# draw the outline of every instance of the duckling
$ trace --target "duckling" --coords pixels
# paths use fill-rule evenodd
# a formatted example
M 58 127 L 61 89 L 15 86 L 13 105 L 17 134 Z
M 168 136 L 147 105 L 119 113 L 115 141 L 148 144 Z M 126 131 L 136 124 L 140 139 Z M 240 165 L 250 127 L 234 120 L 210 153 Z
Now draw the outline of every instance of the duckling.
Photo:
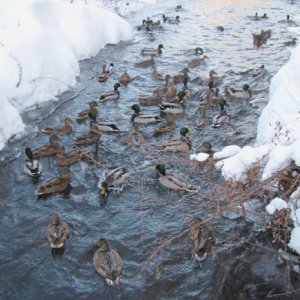
M 160 95 L 166 98 L 171 98 L 176 97 L 177 93 L 177 89 L 175 85 L 169 81 L 169 83 L 165 92 Z
M 202 48 L 201 47 L 197 47 L 195 48 L 186 50 L 184 53 L 186 55 L 191 55 L 189 54 L 198 55 L 202 55 L 204 52 Z
M 162 49 L 164 48 L 163 44 L 159 44 L 157 48 L 158 49 L 150 48 L 144 48 L 141 50 L 141 54 L 144 55 L 151 55 L 155 56 L 163 54 L 162 53 Z
M 43 182 L 38 188 L 35 193 L 37 196 L 41 196 L 51 194 L 64 192 L 70 184 L 70 177 L 75 174 L 69 169 L 67 168 L 62 168 L 60 172 L 60 176 L 58 177 L 51 178 Z
M 167 188 L 175 191 L 179 191 L 196 192 L 192 185 L 181 178 L 171 173 L 166 173 L 166 169 L 164 164 L 157 164 L 156 167 L 157 172 L 158 170 L 159 178 L 159 183 L 163 186 Z
M 169 132 L 174 129 L 175 129 L 176 125 L 173 114 L 167 114 L 166 116 L 166 120 L 163 121 L 157 125 L 155 129 L 155 133 L 159 134 L 162 133 Z
M 77 146 L 83 146 L 95 143 L 96 142 L 98 142 L 102 134 L 102 132 L 99 128 L 97 124 L 95 124 L 95 123 L 91 125 L 90 130 L 90 131 L 76 138 L 75 142 L 73 143 Z
M 44 145 L 37 148 L 32 151 L 33 158 L 37 158 L 49 156 L 57 154 L 61 146 L 59 145 L 59 141 L 61 141 L 57 135 L 51 135 L 49 138 L 49 145 Z
M 157 105 L 162 103 L 162 97 L 158 95 L 155 95 L 147 97 L 139 98 L 139 100 L 138 100 L 141 105 L 146 106 L 152 106 Z
M 108 75 L 112 75 L 115 71 L 115 67 L 113 63 L 109 63 L 111 64 L 107 67 L 106 66 L 106 71 Z
M 61 167 L 65 167 L 75 163 L 83 158 L 84 158 L 85 154 L 81 151 L 78 149 L 73 150 L 69 152 L 65 153 L 65 148 L 62 146 L 61 146 L 59 151 L 56 156 L 56 164 Z
M 119 99 L 120 94 L 118 90 L 118 89 L 121 85 L 119 83 L 115 83 L 114 86 L 114 90 L 113 90 L 106 92 L 100 96 L 100 101 L 98 102 L 103 102 L 109 100 L 115 100 Z
M 206 59 L 208 59 L 208 56 L 205 55 L 201 58 L 192 60 L 192 61 L 188 63 L 188 67 L 190 68 L 194 68 L 205 62 Z
M 156 65 L 153 65 L 152 70 L 153 68 L 152 76 L 154 79 L 159 80 L 165 80 L 165 79 L 162 74 L 158 73 L 156 67 Z
M 47 127 L 41 130 L 41 132 L 47 133 L 50 134 L 70 134 L 73 130 L 73 128 L 71 124 L 73 124 L 73 121 L 68 117 L 66 117 L 64 121 L 64 125 L 56 127 Z
M 145 68 L 153 66 L 155 64 L 154 55 L 151 55 L 151 58 L 147 60 L 145 60 L 135 63 L 135 65 L 133 66 L 138 67 Z
M 292 38 L 292 40 L 285 42 L 284 43 L 285 46 L 295 46 L 297 42 L 297 38 L 293 37 L 295 38 Z
M 143 144 L 144 144 L 144 140 L 145 140 L 142 134 L 136 126 L 132 126 L 132 131 L 128 137 L 127 140 L 127 144 L 131 147 L 135 149 L 141 149 Z
M 210 226 L 206 224 L 200 219 L 193 219 L 189 224 L 190 229 L 188 237 L 189 242 L 192 254 L 196 259 L 196 260 L 200 262 L 206 259 L 208 253 L 212 248 L 215 243 L 215 235 L 213 231 Z
M 66 239 L 69 238 L 70 232 L 69 226 L 68 225 L 64 220 L 60 219 L 59 215 L 56 213 L 52 213 L 50 216 L 50 221 L 47 227 L 46 231 L 46 235 L 47 239 L 49 242 L 52 249 L 56 249 L 61 248 L 63 247 Z
M 25 153 L 27 157 L 25 161 L 24 168 L 24 172 L 28 175 L 33 177 L 37 177 L 40 176 L 43 170 L 43 168 L 42 164 L 38 160 L 34 159 L 33 158 L 32 150 L 31 149 L 27 147 L 25 150 Z
M 140 113 L 140 106 L 137 104 L 135 104 L 131 106 L 131 108 L 134 112 L 131 117 L 131 122 L 135 124 L 142 124 L 147 125 L 147 124 L 160 122 L 162 121 L 160 117 L 153 115 L 145 115 Z
M 243 86 L 243 90 L 237 90 L 231 87 L 227 86 L 225 86 L 225 93 L 228 97 L 229 99 L 234 100 L 247 100 L 251 99 L 252 95 L 252 92 L 248 84 L 244 84 Z
M 265 66 L 263 65 L 261 65 L 261 66 L 253 71 L 252 76 L 252 77 L 257 79 L 262 77 L 268 72 L 265 70 Z
M 134 79 L 130 77 L 130 74 L 129 76 L 126 70 L 120 77 L 119 79 L 119 83 L 125 86 L 130 82 Z
M 102 238 L 95 243 L 98 248 L 94 255 L 93 260 L 94 266 L 96 270 L 100 275 L 106 279 L 107 284 L 112 286 L 120 284 L 120 276 L 122 268 L 122 260 L 117 251 L 111 248 L 107 240 Z
M 166 142 L 161 145 L 159 149 L 161 151 L 181 152 L 188 152 L 191 150 L 192 146 L 191 141 L 187 136 L 189 134 L 191 134 L 191 132 L 188 128 L 184 127 L 180 129 L 180 133 L 181 137 L 180 139 L 174 139 Z
M 189 70 L 188 68 L 184 68 L 182 72 L 184 74 L 177 74 L 172 76 L 174 77 L 172 77 L 175 84 L 182 83 L 183 83 L 185 79 L 189 80 L 189 78 L 188 74 Z
M 180 16 L 177 15 L 175 18 L 169 18 L 168 21 L 169 24 L 178 24 L 180 21 Z
M 107 71 L 107 66 L 104 64 L 102 67 L 102 71 L 100 75 L 97 78 L 97 79 L 99 82 L 103 82 L 107 80 L 109 77 L 109 73 Z
M 88 113 L 91 111 L 95 113 L 96 115 L 97 116 L 98 116 L 98 112 L 97 107 L 98 105 L 96 101 L 92 101 L 88 103 L 90 108 L 79 113 L 77 115 L 76 121 L 80 122 L 89 119 L 89 117 Z

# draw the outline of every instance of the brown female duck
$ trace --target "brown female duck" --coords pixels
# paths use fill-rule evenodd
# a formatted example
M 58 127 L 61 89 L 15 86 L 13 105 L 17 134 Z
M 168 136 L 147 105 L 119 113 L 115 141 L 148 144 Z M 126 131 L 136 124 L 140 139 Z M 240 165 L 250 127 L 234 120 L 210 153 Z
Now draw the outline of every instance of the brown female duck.
M 59 145 L 59 141 L 61 141 L 57 135 L 51 135 L 49 138 L 49 143 L 48 145 L 44 145 L 37 148 L 32 151 L 33 158 L 36 158 L 49 156 L 57 154 L 61 146 Z
M 98 105 L 96 101 L 92 101 L 88 103 L 89 105 L 89 109 L 87 109 L 77 114 L 76 122 L 77 121 L 79 122 L 84 121 L 89 119 L 88 113 L 91 111 L 95 113 L 97 117 L 99 113 L 98 112 L 97 107 Z
M 65 167 L 75 163 L 80 160 L 85 156 L 83 152 L 78 149 L 75 149 L 69 152 L 65 153 L 65 148 L 62 146 L 56 156 L 56 164 L 61 167 Z
M 76 138 L 75 142 L 73 143 L 77 146 L 83 146 L 88 145 L 94 143 L 98 141 L 102 134 L 102 132 L 99 128 L 97 124 L 93 123 L 90 128 L 90 131 Z
M 70 134 L 73 130 L 73 128 L 71 124 L 73 124 L 73 121 L 68 117 L 66 117 L 64 121 L 64 125 L 56 127 L 47 127 L 41 130 L 42 132 L 50 134 Z

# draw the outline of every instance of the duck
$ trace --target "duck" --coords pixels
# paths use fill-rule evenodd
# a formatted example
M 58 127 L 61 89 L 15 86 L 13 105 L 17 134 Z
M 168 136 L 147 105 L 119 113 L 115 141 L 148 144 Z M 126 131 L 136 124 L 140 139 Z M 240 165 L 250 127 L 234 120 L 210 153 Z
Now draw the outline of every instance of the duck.
M 268 72 L 265 70 L 265 66 L 263 65 L 259 66 L 261 67 L 255 69 L 252 74 L 252 77 L 257 79 L 262 77 Z
M 225 30 L 223 26 L 220 25 L 216 27 L 217 30 L 223 32 Z
M 183 179 L 171 173 L 166 173 L 166 169 L 164 164 L 157 164 L 155 168 L 158 172 L 159 178 L 159 183 L 163 186 L 174 191 L 179 191 L 196 192 L 196 191 L 191 184 L 187 182 Z
M 66 239 L 69 238 L 70 233 L 70 229 L 68 223 L 61 219 L 57 213 L 52 213 L 50 216 L 50 220 L 46 230 L 46 236 L 51 248 L 56 249 L 63 248 L 65 243 Z
M 43 168 L 43 166 L 41 162 L 39 162 L 39 160 L 33 158 L 33 154 L 31 148 L 27 147 L 25 149 L 25 153 L 27 157 L 25 160 L 24 167 L 24 172 L 28 175 L 32 177 L 38 177 L 42 174 Z
M 137 104 L 135 104 L 131 106 L 131 108 L 134 112 L 131 117 L 131 122 L 134 124 L 142 124 L 146 125 L 152 123 L 157 123 L 162 121 L 162 119 L 158 116 L 153 115 L 149 115 L 141 114 L 140 111 L 140 106 Z
M 177 11 L 179 11 L 183 9 L 182 6 L 183 5 L 177 5 L 175 9 Z
M 154 55 L 152 54 L 150 59 L 141 61 L 136 63 L 135 64 L 134 66 L 136 67 L 145 68 L 153 66 L 155 64 Z
M 166 98 L 170 98 L 168 99 L 176 97 L 177 93 L 177 89 L 175 85 L 169 81 L 168 85 L 165 91 L 166 92 L 161 93 L 161 97 L 162 96 Z
M 163 14 L 162 16 L 163 20 L 164 23 L 170 20 L 170 17 L 167 17 L 167 16 Z
M 205 55 L 201 58 L 192 60 L 192 61 L 188 63 L 188 68 L 194 68 L 198 66 L 204 62 L 209 58 L 207 57 L 209 56 Z
M 244 84 L 242 90 L 237 90 L 231 87 L 227 86 L 225 86 L 225 93 L 229 99 L 234 100 L 247 100 L 251 99 L 252 95 L 252 92 L 248 84 Z
M 128 181 L 129 176 L 128 171 L 124 166 L 119 166 L 121 167 L 118 167 L 105 173 L 105 179 L 102 181 L 101 186 L 103 188 L 107 190 L 108 189 L 116 188 L 121 186 L 121 189 Z M 102 185 L 104 181 L 106 185 Z
M 170 18 L 167 20 L 169 24 L 178 24 L 180 21 L 180 16 L 177 15 L 175 18 Z
M 138 99 L 139 103 L 144 106 L 154 106 L 162 103 L 162 97 L 158 95 L 152 95 L 154 96 L 143 97 Z
M 98 102 L 103 102 L 109 100 L 115 100 L 119 99 L 120 93 L 118 90 L 118 89 L 121 85 L 119 83 L 115 83 L 114 86 L 114 90 L 111 90 L 106 92 L 100 96 L 100 101 Z
M 208 87 L 212 88 L 216 87 L 217 83 L 217 81 L 214 75 L 218 74 L 213 70 L 210 70 L 209 72 L 209 76 L 207 80 L 204 82 L 203 86 L 210 86 Z
M 112 75 L 115 71 L 115 67 L 113 63 L 110 63 L 110 65 L 106 67 L 106 71 L 108 75 Z
M 186 50 L 184 53 L 186 55 L 192 55 L 190 54 L 197 55 L 202 55 L 204 53 L 203 48 L 199 47 L 198 47 L 195 48 Z
M 182 72 L 184 74 L 177 74 L 172 76 L 174 77 L 172 77 L 175 84 L 182 83 L 184 83 L 184 80 L 187 80 L 185 79 L 189 80 L 189 78 L 188 74 L 189 70 L 188 68 L 184 68 Z
M 102 131 L 101 131 L 96 123 L 93 123 L 90 128 L 90 131 L 76 138 L 74 144 L 77 146 L 83 146 L 91 144 L 98 142 L 102 134 Z
M 132 126 L 132 130 L 127 139 L 127 144 L 131 147 L 135 149 L 141 149 L 143 144 L 144 144 L 144 140 L 145 140 L 143 135 L 142 134 L 136 126 Z
M 101 238 L 96 242 L 97 250 L 94 254 L 93 259 L 93 263 L 96 270 L 102 277 L 104 277 L 108 285 L 112 286 L 120 284 L 120 276 L 122 268 L 122 260 L 120 256 L 117 251 L 112 248 L 109 243 L 105 238 Z
M 43 182 L 38 188 L 35 193 L 38 196 L 42 196 L 51 194 L 64 192 L 70 184 L 70 177 L 75 174 L 69 169 L 65 167 L 63 168 L 62 168 L 60 172 L 60 176 L 58 177 L 51 178 Z
M 229 123 L 229 117 L 225 109 L 225 105 L 227 105 L 227 102 L 224 100 L 223 100 L 219 102 L 220 108 L 220 113 L 213 117 L 213 121 L 212 126 L 213 128 L 217 128 L 221 126 L 225 123 Z
M 152 68 L 153 69 L 152 73 L 152 77 L 157 80 L 165 80 L 163 75 L 157 72 L 157 70 L 156 65 L 153 65 Z
M 163 44 L 159 44 L 157 48 L 158 49 L 152 48 L 144 48 L 141 50 L 141 54 L 144 55 L 151 55 L 155 56 L 163 54 L 162 53 L 162 49 L 164 48 Z
M 178 139 L 174 139 L 166 142 L 162 144 L 159 148 L 160 151 L 183 152 L 188 152 L 191 150 L 192 146 L 191 140 L 186 136 L 189 134 L 191 134 L 191 132 L 188 128 L 184 127 L 180 129 L 180 133 L 181 137 Z
M 159 96 L 163 96 L 168 90 L 170 86 L 174 86 L 174 82 L 172 77 L 168 74 L 165 77 L 165 84 L 160 86 L 153 91 L 153 95 Z
M 182 104 L 185 98 L 186 94 L 186 92 L 184 91 L 180 91 L 177 96 L 178 96 L 178 102 L 162 102 L 159 106 L 161 112 L 164 113 L 179 114 L 183 113 L 184 109 Z
M 215 235 L 211 227 L 200 219 L 197 218 L 190 221 L 189 225 L 190 229 L 189 231 L 188 238 L 192 255 L 196 258 L 196 260 L 200 262 L 205 260 L 208 254 L 208 253 L 213 247 L 215 243 Z
M 265 30 L 267 31 L 261 30 L 261 33 L 259 34 L 252 34 L 253 38 L 253 46 L 257 48 L 260 48 L 266 45 L 267 41 L 271 36 L 272 32 L 271 30 Z
M 295 46 L 297 42 L 297 38 L 293 37 L 295 38 L 292 38 L 292 40 L 285 42 L 284 43 L 285 46 Z
M 109 73 L 107 71 L 107 66 L 104 64 L 102 67 L 102 71 L 100 75 L 97 78 L 98 82 L 102 82 L 106 81 L 109 77 Z
M 210 142 L 206 141 L 202 143 L 200 147 L 200 152 L 209 154 L 213 154 L 212 149 L 212 144 Z
M 127 72 L 126 70 L 120 77 L 119 79 L 119 83 L 125 86 L 127 86 L 133 79 Z
M 88 103 L 90 108 L 78 113 L 77 116 L 76 121 L 79 122 L 84 121 L 88 119 L 89 119 L 89 117 L 88 113 L 91 111 L 95 113 L 97 117 L 99 113 L 97 109 L 98 104 L 97 101 L 92 101 Z
M 171 130 L 175 129 L 176 125 L 173 114 L 167 114 L 166 116 L 166 120 L 163 121 L 157 125 L 154 132 L 158 134 L 173 131 Z
M 263 16 L 258 16 L 258 12 L 256 12 L 254 18 L 255 22 L 256 21 L 264 19 L 267 19 L 268 18 L 267 13 L 264 13 Z
M 61 146 L 59 151 L 56 155 L 56 164 L 61 167 L 65 167 L 75 163 L 84 158 L 85 154 L 81 151 L 79 149 L 75 149 L 71 151 L 66 153 L 65 150 L 66 149 L 62 146 Z
M 74 123 L 73 122 L 69 117 L 66 117 L 64 120 L 64 125 L 56 127 L 47 127 L 41 130 L 41 132 L 47 133 L 50 134 L 68 134 L 72 133 L 73 129 L 72 125 L 70 125 Z
M 93 120 L 90 122 L 97 124 L 99 130 L 104 133 L 120 132 L 120 130 L 115 123 L 114 123 L 110 121 L 105 120 L 101 120 L 97 121 L 97 116 L 94 112 L 90 111 L 88 114 L 91 120 Z
M 49 156 L 57 154 L 61 146 L 59 145 L 60 139 L 57 135 L 51 135 L 49 138 L 49 143 L 50 144 L 41 146 L 33 150 L 32 151 L 33 158 L 37 158 Z

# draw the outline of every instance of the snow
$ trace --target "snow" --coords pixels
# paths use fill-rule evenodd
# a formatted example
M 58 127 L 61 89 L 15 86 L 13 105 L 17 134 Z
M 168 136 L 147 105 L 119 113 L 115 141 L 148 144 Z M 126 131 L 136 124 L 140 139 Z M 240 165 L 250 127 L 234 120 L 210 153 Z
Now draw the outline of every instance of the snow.
M 300 254 L 300 242 L 299 244 L 300 238 L 300 227 L 295 227 L 292 231 L 290 240 L 288 244 L 289 248 L 295 251 L 299 254 Z
M 288 208 L 288 206 L 287 202 L 280 198 L 275 198 L 266 206 L 266 210 L 268 214 L 272 215 L 274 214 L 276 210 L 280 210 L 283 209 Z

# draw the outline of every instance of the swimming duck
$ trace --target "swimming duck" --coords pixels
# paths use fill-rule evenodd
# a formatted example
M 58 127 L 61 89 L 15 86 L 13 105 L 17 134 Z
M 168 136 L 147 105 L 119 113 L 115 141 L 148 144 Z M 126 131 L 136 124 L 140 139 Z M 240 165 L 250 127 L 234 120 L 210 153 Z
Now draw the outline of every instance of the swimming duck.
M 202 55 L 204 52 L 202 48 L 201 47 L 197 47 L 195 48 L 186 50 L 184 53 L 184 54 L 189 55 L 191 54 L 196 55 Z
M 127 139 L 127 144 L 131 147 L 135 149 L 141 149 L 143 144 L 144 144 L 144 138 L 142 134 L 136 126 L 132 126 L 132 131 L 129 135 Z
M 185 98 L 187 92 L 181 91 L 178 93 L 178 102 L 161 102 L 163 103 L 159 105 L 160 110 L 164 113 L 179 114 L 183 113 L 184 109 L 182 104 Z
M 206 259 L 208 253 L 212 248 L 215 243 L 215 235 L 213 231 L 210 226 L 206 224 L 200 219 L 193 219 L 189 224 L 190 229 L 188 237 L 189 242 L 192 254 L 196 259 L 196 260 L 200 262 Z
M 93 123 L 90 128 L 90 131 L 76 138 L 75 142 L 73 143 L 77 146 L 81 146 L 88 145 L 93 143 L 98 142 L 102 134 L 102 131 L 101 131 L 96 123 Z
M 154 56 L 162 54 L 163 44 L 159 44 L 157 48 L 158 49 L 150 48 L 144 48 L 141 50 L 141 54 L 144 55 L 152 55 Z
M 229 123 L 229 117 L 225 109 L 225 105 L 227 105 L 226 101 L 224 100 L 223 100 L 219 103 L 220 107 L 220 112 L 215 117 L 214 115 L 212 127 L 214 128 L 218 128 L 219 127 L 223 124 L 225 123 Z
M 285 42 L 284 43 L 285 46 L 295 46 L 297 42 L 297 38 L 293 37 L 295 38 L 292 38 L 292 40 Z
M 182 6 L 181 5 L 177 5 L 175 10 L 178 11 L 182 10 Z
M 194 192 L 196 191 L 191 184 L 187 182 L 181 178 L 171 173 L 166 173 L 166 169 L 164 164 L 157 164 L 156 167 L 157 172 L 158 170 L 160 184 L 165 187 L 174 191 L 181 191 Z
M 251 99 L 252 95 L 252 92 L 248 84 L 244 84 L 242 90 L 237 90 L 231 87 L 227 86 L 225 86 L 225 93 L 228 97 L 229 99 L 234 100 L 247 100 Z
M 265 70 L 265 66 L 263 65 L 261 65 L 261 66 L 253 71 L 252 76 L 252 77 L 257 79 L 262 77 L 268 72 Z
M 119 83 L 125 86 L 130 82 L 134 79 L 130 77 L 130 74 L 129 76 L 126 70 L 120 77 L 119 79 Z
M 69 152 L 65 153 L 65 148 L 62 146 L 61 146 L 59 151 L 56 156 L 56 164 L 61 167 L 65 167 L 75 163 L 83 158 L 84 158 L 85 154 L 81 151 L 79 149 L 75 149 Z
M 200 147 L 200 152 L 210 154 L 212 154 L 212 146 L 210 142 L 206 141 L 207 142 L 203 142 Z
M 113 63 L 110 63 L 110 65 L 106 67 L 106 72 L 109 74 L 107 75 L 112 75 L 115 71 L 115 67 Z
M 223 26 L 218 26 L 215 28 L 219 31 L 223 32 L 225 30 Z
M 109 133 L 115 132 L 119 132 L 120 130 L 114 123 L 110 121 L 102 120 L 97 121 L 97 115 L 93 112 L 91 110 L 88 114 L 88 115 L 92 121 L 92 124 L 95 123 L 97 124 L 98 128 L 101 132 L 111 132 Z
M 158 73 L 157 70 L 156 65 L 153 65 L 152 67 L 153 71 L 152 73 L 152 77 L 157 80 L 165 80 L 165 79 L 162 74 Z
M 97 107 L 98 105 L 96 101 L 92 101 L 88 103 L 90 108 L 79 113 L 77 115 L 76 121 L 80 122 L 85 120 L 89 119 L 89 117 L 88 113 L 91 111 L 95 113 L 96 115 L 97 116 L 98 116 L 98 112 Z
M 190 68 L 194 68 L 205 62 L 206 59 L 208 59 L 208 56 L 205 55 L 201 58 L 192 60 L 192 61 L 188 63 L 188 67 Z
M 109 100 L 115 100 L 119 99 L 120 94 L 118 90 L 118 89 L 121 85 L 119 83 L 115 83 L 114 86 L 114 90 L 109 90 L 111 91 L 106 92 L 100 96 L 100 101 L 98 102 L 103 102 Z
M 105 178 L 103 182 L 101 183 L 105 182 L 107 186 L 106 189 L 117 188 L 115 187 L 121 186 L 121 187 L 125 185 L 128 181 L 128 171 L 125 167 L 121 166 L 121 167 L 116 168 L 105 173 Z M 103 187 L 102 183 L 101 186 Z
M 209 88 L 212 88 L 216 87 L 217 83 L 217 81 L 214 75 L 218 74 L 213 70 L 210 70 L 209 73 L 209 78 L 204 82 L 203 86 L 209 86 Z
M 155 64 L 154 55 L 151 55 L 151 58 L 147 60 L 145 60 L 135 63 L 135 65 L 133 66 L 138 67 L 145 68 L 153 66 Z
M 155 95 L 147 97 L 139 98 L 139 100 L 138 100 L 141 105 L 146 106 L 152 106 L 157 105 L 162 103 L 162 97 L 158 95 Z
M 166 120 L 163 121 L 157 125 L 155 129 L 155 133 L 162 133 L 169 132 L 174 129 L 175 129 L 176 125 L 173 114 L 167 114 L 166 116 Z
M 60 219 L 59 215 L 56 213 L 52 213 L 50 216 L 50 221 L 47 227 L 46 232 L 46 236 L 49 242 L 52 249 L 56 249 L 61 248 L 63 247 L 66 239 L 69 238 L 70 232 L 69 226 L 68 225 L 64 220 Z
M 180 16 L 177 15 L 175 18 L 170 18 L 167 20 L 169 24 L 178 24 L 180 21 Z
M 33 150 L 32 151 L 33 158 L 36 158 L 50 156 L 58 153 L 60 147 L 59 142 L 60 141 L 61 141 L 57 135 L 51 135 L 49 138 L 49 143 L 50 144 L 41 146 Z
M 94 255 L 93 260 L 94 266 L 96 270 L 100 275 L 106 279 L 107 284 L 111 286 L 120 284 L 120 276 L 122 268 L 122 260 L 118 253 L 112 248 L 110 246 L 107 240 L 102 238 L 95 243 L 98 248 Z
M 25 150 L 25 153 L 27 157 L 25 161 L 24 168 L 24 172 L 28 175 L 33 177 L 37 177 L 40 176 L 43 170 L 43 167 L 39 160 L 33 159 L 33 155 L 31 149 L 27 147 Z
M 65 191 L 70 184 L 70 177 L 75 174 L 69 169 L 67 168 L 62 168 L 60 172 L 60 176 L 58 177 L 51 178 L 43 182 L 38 188 L 35 193 L 37 196 L 41 196 L 55 193 L 59 193 Z
M 188 79 L 187 80 L 188 82 L 189 78 L 188 74 L 189 70 L 188 68 L 184 68 L 182 72 L 184 74 L 177 74 L 172 76 L 174 77 L 172 77 L 175 84 L 182 83 L 184 83 L 184 80 Z
M 170 20 L 170 17 L 168 17 L 163 14 L 162 16 L 163 20 L 164 23 Z
M 254 18 L 255 22 L 256 21 L 264 19 L 265 19 L 269 18 L 267 17 L 267 13 L 264 13 L 263 16 L 258 16 L 258 12 L 256 12 Z
M 64 125 L 56 127 L 47 127 L 41 130 L 41 132 L 47 133 L 50 134 L 70 134 L 73 130 L 73 128 L 71 124 L 73 124 L 73 121 L 68 117 L 66 117 L 64 121 Z
M 180 129 L 180 132 L 181 138 L 168 141 L 162 144 L 159 149 L 160 149 L 160 151 L 182 152 L 188 152 L 190 151 L 192 146 L 191 141 L 187 136 L 189 134 L 191 134 L 191 132 L 188 128 L 184 127 Z
M 170 86 L 174 86 L 174 82 L 172 77 L 168 74 L 165 77 L 165 84 L 160 86 L 153 91 L 153 95 L 159 96 L 163 96 L 167 91 Z
M 162 121 L 163 120 L 159 117 L 154 115 L 149 115 L 141 114 L 140 111 L 140 106 L 137 104 L 135 104 L 131 106 L 131 108 L 134 112 L 131 117 L 131 122 L 135 124 L 142 124 L 146 125 L 152 123 L 157 123 Z
M 107 71 L 107 66 L 104 64 L 102 67 L 102 71 L 100 75 L 97 78 L 97 79 L 99 82 L 103 82 L 107 80 L 109 77 L 109 73 Z

